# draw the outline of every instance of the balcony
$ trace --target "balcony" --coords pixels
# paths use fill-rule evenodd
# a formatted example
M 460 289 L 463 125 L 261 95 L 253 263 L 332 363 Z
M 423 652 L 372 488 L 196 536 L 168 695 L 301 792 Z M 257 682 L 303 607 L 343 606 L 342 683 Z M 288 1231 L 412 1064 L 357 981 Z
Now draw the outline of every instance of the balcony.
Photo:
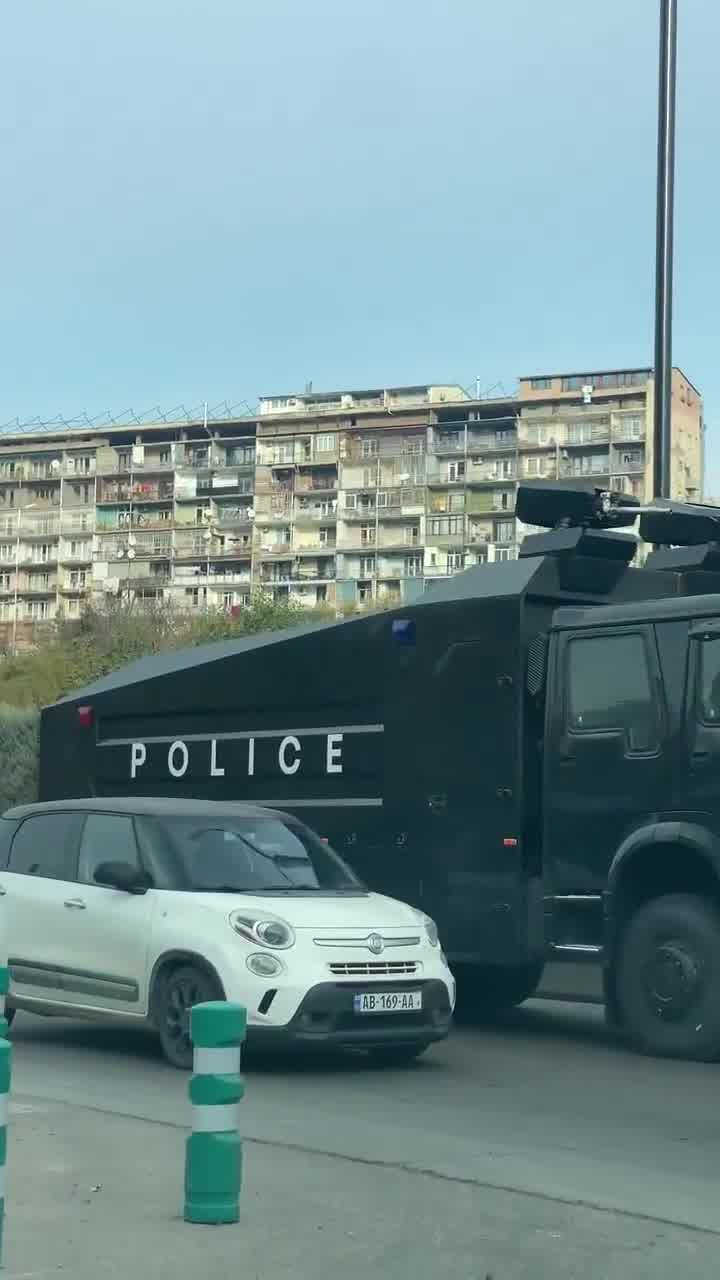
M 56 577 L 45 583 L 38 582 L 31 577 L 21 582 L 18 587 L 18 594 L 24 596 L 53 596 L 57 593 L 58 583 Z
M 336 546 L 336 541 L 334 539 L 323 542 L 306 543 L 301 545 L 294 544 L 292 553 L 296 556 L 317 556 L 326 553 L 334 553 Z
M 332 476 L 328 476 L 324 473 L 317 475 L 300 474 L 296 478 L 294 487 L 296 492 L 301 493 L 329 493 L 336 492 L 338 487 L 338 480 L 336 475 Z
M 223 509 L 222 512 L 218 512 L 212 522 L 213 526 L 219 529 L 228 529 L 241 527 L 252 529 L 254 524 L 254 519 L 249 516 L 246 508 L 239 508 L 235 510 Z
M 174 481 L 166 481 L 156 485 L 141 483 L 132 485 L 107 481 L 99 483 L 96 501 L 100 504 L 108 504 L 156 502 L 165 502 L 172 501 L 174 496 Z
M 312 508 L 296 507 L 294 512 L 293 519 L 294 523 L 299 525 L 306 524 L 334 524 L 338 517 L 337 512 L 334 508 L 330 511 Z
M 60 582 L 59 587 L 60 594 L 79 595 L 84 595 L 90 588 L 90 582 L 88 577 L 87 579 L 73 581 L 69 579 Z

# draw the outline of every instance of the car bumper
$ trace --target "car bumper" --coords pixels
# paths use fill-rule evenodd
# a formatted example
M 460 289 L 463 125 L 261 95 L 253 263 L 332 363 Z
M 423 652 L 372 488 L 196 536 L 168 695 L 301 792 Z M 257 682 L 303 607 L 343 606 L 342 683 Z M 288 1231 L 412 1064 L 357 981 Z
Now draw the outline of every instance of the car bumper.
M 423 991 L 423 1006 L 421 1012 L 358 1014 L 353 1009 L 353 996 L 368 990 L 368 983 L 321 983 L 308 991 L 290 1022 L 280 1027 L 260 1026 L 255 1023 L 248 1026 L 248 1045 L 257 1048 L 305 1047 L 366 1049 L 397 1044 L 428 1044 L 447 1038 L 452 1022 L 452 1013 L 448 988 L 442 980 L 422 980 L 415 982 L 371 983 L 372 992 Z

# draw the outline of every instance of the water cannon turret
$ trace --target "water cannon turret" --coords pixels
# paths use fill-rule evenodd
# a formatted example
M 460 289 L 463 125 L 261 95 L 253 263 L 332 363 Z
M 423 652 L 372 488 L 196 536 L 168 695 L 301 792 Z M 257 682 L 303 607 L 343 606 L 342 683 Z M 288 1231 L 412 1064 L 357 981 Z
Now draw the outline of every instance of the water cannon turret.
M 516 515 L 524 523 L 542 528 L 548 532 L 527 535 L 520 547 L 520 558 L 543 555 L 585 557 L 608 560 L 618 564 L 629 565 L 638 546 L 635 535 L 614 532 L 633 526 L 640 512 L 639 502 L 625 495 L 598 488 L 577 488 L 553 481 L 518 485 Z

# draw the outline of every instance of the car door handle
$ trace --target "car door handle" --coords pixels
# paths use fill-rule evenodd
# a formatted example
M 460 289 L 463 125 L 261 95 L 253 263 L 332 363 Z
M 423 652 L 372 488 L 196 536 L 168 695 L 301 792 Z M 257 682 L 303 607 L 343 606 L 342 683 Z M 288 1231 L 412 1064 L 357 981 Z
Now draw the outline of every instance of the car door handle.
M 86 909 L 86 905 L 80 898 L 76 898 L 72 899 L 64 900 L 64 907 L 71 909 Z
M 706 750 L 696 750 L 691 753 L 691 764 L 695 767 L 699 767 L 707 765 L 711 758 L 710 752 Z
M 6 896 L 7 892 L 6 888 L 5 887 L 0 885 L 0 897 L 2 896 Z

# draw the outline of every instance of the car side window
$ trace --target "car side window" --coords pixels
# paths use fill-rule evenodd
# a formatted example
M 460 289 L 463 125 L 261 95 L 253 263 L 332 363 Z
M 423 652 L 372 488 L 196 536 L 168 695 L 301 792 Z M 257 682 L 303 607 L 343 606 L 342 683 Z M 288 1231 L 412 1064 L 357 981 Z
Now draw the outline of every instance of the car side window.
M 640 633 L 572 638 L 567 644 L 567 728 L 571 734 L 587 734 L 611 731 L 624 731 L 628 750 L 641 753 L 656 751 L 659 746 L 660 710 L 654 697 L 647 647 L 644 636 Z
M 76 834 L 77 828 L 77 815 L 73 813 L 55 812 L 29 816 L 21 822 L 12 840 L 8 865 L 8 872 L 64 881 L 74 881 L 76 876 L 77 856 Z
M 720 639 L 712 639 L 699 645 L 700 660 L 699 664 L 698 715 L 703 722 L 715 726 L 720 726 Z
M 133 821 L 132 817 L 114 814 L 90 813 L 86 818 L 81 839 L 78 869 L 78 878 L 81 883 L 95 884 L 95 870 L 102 862 L 120 862 L 132 865 L 140 871 L 140 862 Z

